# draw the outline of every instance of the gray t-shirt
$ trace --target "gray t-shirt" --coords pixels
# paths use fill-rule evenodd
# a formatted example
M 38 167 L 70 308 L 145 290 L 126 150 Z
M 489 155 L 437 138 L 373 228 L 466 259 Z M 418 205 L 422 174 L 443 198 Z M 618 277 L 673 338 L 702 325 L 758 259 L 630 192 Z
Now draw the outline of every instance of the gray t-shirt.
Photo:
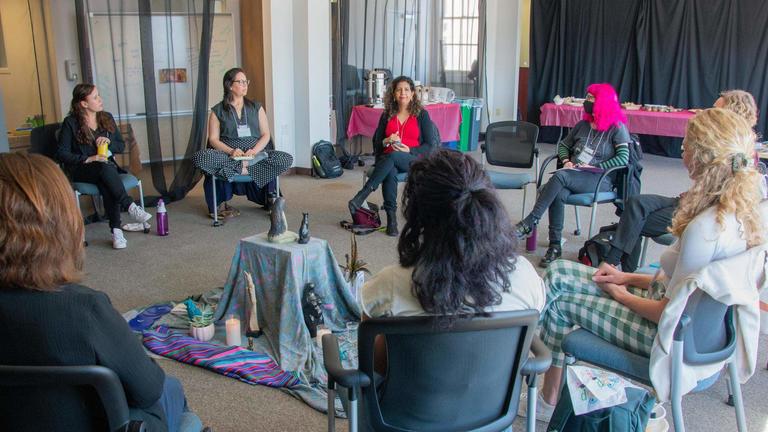
M 622 124 L 612 127 L 606 131 L 600 132 L 592 128 L 589 122 L 582 120 L 575 125 L 564 139 L 559 143 L 569 149 L 570 159 L 573 163 L 580 163 L 595 166 L 611 158 L 615 155 L 615 147 L 620 144 L 628 143 L 631 139 L 626 125 Z

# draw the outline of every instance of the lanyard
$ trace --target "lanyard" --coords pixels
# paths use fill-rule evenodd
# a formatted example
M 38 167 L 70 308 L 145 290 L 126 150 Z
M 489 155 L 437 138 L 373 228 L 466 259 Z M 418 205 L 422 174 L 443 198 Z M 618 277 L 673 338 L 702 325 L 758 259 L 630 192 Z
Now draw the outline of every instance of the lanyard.
M 245 103 L 243 105 L 243 114 L 241 118 L 245 121 L 242 124 L 243 125 L 247 125 L 247 109 Z M 236 124 L 237 127 L 241 126 L 240 122 L 237 118 L 236 114 L 236 110 L 234 106 L 232 106 L 235 112 L 231 112 L 232 115 L 235 120 Z

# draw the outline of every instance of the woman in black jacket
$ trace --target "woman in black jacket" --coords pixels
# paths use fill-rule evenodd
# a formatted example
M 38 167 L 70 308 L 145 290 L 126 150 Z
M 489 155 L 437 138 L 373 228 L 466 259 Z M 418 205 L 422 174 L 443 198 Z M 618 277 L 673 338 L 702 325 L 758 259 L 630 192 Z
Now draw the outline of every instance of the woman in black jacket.
M 384 97 L 384 110 L 372 140 L 376 161 L 374 171 L 364 186 L 347 205 L 353 216 L 356 210 L 362 206 L 368 196 L 381 184 L 384 201 L 383 207 L 387 216 L 387 235 L 398 236 L 398 229 L 396 217 L 397 209 L 397 174 L 407 172 L 411 163 L 418 157 L 429 152 L 440 145 L 439 133 L 415 94 L 415 84 L 409 77 L 399 76 L 392 81 Z
M 113 248 L 120 249 L 127 247 L 127 242 L 122 232 L 120 214 L 121 210 L 127 210 L 136 221 L 142 223 L 148 221 L 152 216 L 134 202 L 128 194 L 119 176 L 120 171 L 110 154 L 123 152 L 125 147 L 124 141 L 111 114 L 103 110 L 103 102 L 94 84 L 83 83 L 75 86 L 68 116 L 64 119 L 61 129 L 56 157 L 64 166 L 72 181 L 91 183 L 97 186 L 102 197 L 112 236 Z M 104 143 L 108 146 L 107 155 L 100 155 L 97 150 L 98 146 Z
M 114 371 L 122 383 L 132 419 L 143 420 L 149 431 L 176 431 L 187 405 L 179 380 L 168 376 L 145 352 L 141 344 L 105 294 L 80 285 L 84 257 L 82 217 L 74 200 L 69 183 L 60 169 L 45 156 L 14 153 L 0 155 L 0 287 L 0 365 L 101 365 Z M 23 419 L 36 418 L 35 430 L 106 430 L 107 426 L 100 403 L 94 397 L 83 400 L 82 389 L 21 387 L 10 391 L 0 386 L 0 430 L 31 430 Z

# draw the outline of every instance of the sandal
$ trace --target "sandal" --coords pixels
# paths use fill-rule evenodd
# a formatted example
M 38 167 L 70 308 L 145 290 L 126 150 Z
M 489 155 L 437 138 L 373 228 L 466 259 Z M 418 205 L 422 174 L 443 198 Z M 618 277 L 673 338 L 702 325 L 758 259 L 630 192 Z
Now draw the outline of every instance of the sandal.
M 224 203 L 224 212 L 228 212 L 230 215 L 230 217 L 235 217 L 240 216 L 241 212 L 237 209 L 229 205 L 227 201 Z

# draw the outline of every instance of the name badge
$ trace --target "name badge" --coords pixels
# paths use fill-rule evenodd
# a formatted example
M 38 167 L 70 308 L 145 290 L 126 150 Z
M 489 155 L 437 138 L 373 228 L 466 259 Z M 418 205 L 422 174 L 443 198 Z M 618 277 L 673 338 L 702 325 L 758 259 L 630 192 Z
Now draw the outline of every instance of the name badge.
M 250 128 L 246 125 L 238 125 L 237 129 L 237 133 L 239 138 L 248 137 L 252 136 Z
M 577 162 L 581 164 L 589 165 L 592 161 L 593 160 L 595 151 L 591 148 L 590 147 L 586 147 L 582 149 L 582 151 L 578 154 L 577 158 Z

